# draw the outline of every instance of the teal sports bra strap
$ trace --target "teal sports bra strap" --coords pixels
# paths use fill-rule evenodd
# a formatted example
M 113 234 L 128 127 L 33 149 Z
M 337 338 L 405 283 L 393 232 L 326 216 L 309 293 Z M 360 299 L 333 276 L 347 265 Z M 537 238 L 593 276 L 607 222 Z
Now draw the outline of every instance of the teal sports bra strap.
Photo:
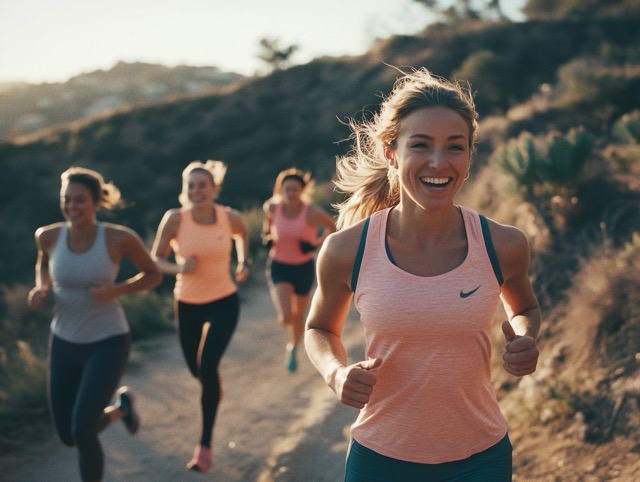
M 352 292 L 355 292 L 356 287 L 362 260 L 365 247 L 367 234 L 370 220 L 369 216 L 364 222 L 359 244 L 353 268 L 350 285 Z
M 495 275 L 500 286 L 504 283 L 504 279 L 495 250 L 492 240 L 487 220 L 485 216 L 481 214 L 479 214 L 480 221 L 484 240 L 488 255 L 494 271 Z

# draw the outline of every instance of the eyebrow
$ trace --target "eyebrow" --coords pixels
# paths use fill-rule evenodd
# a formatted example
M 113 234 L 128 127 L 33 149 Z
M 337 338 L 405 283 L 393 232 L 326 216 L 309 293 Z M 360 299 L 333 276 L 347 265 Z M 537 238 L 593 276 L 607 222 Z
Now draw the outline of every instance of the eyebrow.
M 424 134 L 414 134 L 408 137 L 411 139 L 420 138 L 429 140 L 433 140 L 434 139 L 432 136 Z M 465 135 L 461 134 L 456 134 L 448 137 L 447 140 L 456 140 L 460 139 L 465 140 L 468 138 Z

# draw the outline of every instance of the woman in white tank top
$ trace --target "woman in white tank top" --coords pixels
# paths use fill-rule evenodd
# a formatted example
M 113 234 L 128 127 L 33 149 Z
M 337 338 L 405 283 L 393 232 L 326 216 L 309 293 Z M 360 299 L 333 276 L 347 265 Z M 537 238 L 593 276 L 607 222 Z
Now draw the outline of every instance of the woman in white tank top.
M 105 183 L 101 175 L 93 170 L 74 167 L 62 173 L 61 208 L 66 221 L 39 228 L 35 234 L 38 256 L 36 267 L 36 286 L 29 292 L 28 303 L 32 309 L 42 309 L 51 290 L 55 301 L 49 349 L 49 399 L 54 425 L 61 440 L 65 445 L 78 447 L 82 481 L 98 481 L 102 479 L 104 468 L 104 457 L 97 434 L 116 420 L 122 419 L 131 435 L 137 432 L 140 420 L 135 408 L 135 397 L 129 388 L 123 386 L 116 390 L 125 367 L 130 347 L 129 327 L 117 298 L 121 295 L 151 288 L 161 282 L 160 272 L 136 233 L 123 226 L 96 222 L 96 212 L 101 206 L 109 209 L 120 204 L 120 193 L 114 185 Z M 118 282 L 116 278 L 121 259 L 127 257 L 140 271 L 131 278 Z M 108 405 L 115 392 L 116 404 Z

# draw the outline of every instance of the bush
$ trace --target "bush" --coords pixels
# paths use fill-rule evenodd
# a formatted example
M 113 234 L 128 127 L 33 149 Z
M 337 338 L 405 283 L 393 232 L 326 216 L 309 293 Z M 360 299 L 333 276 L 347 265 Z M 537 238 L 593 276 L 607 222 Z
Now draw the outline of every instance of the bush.
M 591 136 L 582 129 L 573 129 L 565 136 L 555 133 L 549 134 L 544 141 L 537 141 L 530 132 L 526 132 L 495 150 L 491 157 L 491 162 L 512 177 L 519 191 L 524 194 L 526 200 L 536 201 L 536 192 L 540 190 L 546 191 L 544 184 L 550 184 L 556 187 L 574 187 L 580 179 L 586 162 L 592 154 L 593 144 Z M 540 143 L 540 147 L 535 146 Z

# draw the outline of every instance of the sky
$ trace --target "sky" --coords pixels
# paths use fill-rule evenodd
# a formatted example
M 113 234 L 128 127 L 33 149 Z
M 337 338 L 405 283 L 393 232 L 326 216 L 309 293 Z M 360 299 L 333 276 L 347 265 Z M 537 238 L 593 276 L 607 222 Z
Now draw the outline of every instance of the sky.
M 108 70 L 120 61 L 154 63 L 166 65 L 216 66 L 222 70 L 251 75 L 265 67 L 264 62 L 258 59 L 260 39 L 266 38 L 278 41 L 278 46 L 298 45 L 298 50 L 291 56 L 292 63 L 301 64 L 322 56 L 358 55 L 366 52 L 376 38 L 386 38 L 394 34 L 414 34 L 435 20 L 428 11 L 414 0 L 224 0 L 0 0 L 0 82 L 20 81 L 33 83 L 63 82 L 76 75 L 101 69 Z M 510 15 L 516 15 L 524 0 L 503 1 Z

